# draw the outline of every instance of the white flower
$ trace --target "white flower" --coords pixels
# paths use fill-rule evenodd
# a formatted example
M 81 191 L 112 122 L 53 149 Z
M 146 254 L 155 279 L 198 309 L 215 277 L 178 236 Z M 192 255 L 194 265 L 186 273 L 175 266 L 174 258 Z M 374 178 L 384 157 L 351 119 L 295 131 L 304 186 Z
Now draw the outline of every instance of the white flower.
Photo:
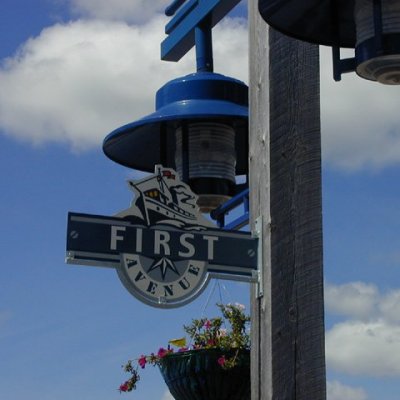
M 218 335 L 219 337 L 223 337 L 227 336 L 227 330 L 223 328 L 221 328 L 220 330 L 219 328 Z
M 245 310 L 245 306 L 244 305 L 239 303 L 235 303 L 235 306 L 238 310 L 243 311 Z

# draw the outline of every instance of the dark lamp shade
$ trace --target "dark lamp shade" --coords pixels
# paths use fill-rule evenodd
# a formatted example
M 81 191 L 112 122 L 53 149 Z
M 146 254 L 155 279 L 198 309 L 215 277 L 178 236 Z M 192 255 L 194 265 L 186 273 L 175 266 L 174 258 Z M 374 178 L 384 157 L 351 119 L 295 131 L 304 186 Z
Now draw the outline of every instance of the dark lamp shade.
M 259 11 L 265 21 L 274 28 L 290 37 L 312 43 L 340 48 L 355 48 L 355 68 L 358 75 L 366 79 L 380 82 L 386 84 L 400 84 L 400 0 L 259 0 Z M 351 72 L 354 68 L 342 72 Z
M 356 41 L 356 31 L 354 17 L 355 0 L 259 0 L 259 11 L 264 20 L 275 29 L 289 36 L 305 41 L 322 45 L 354 48 Z

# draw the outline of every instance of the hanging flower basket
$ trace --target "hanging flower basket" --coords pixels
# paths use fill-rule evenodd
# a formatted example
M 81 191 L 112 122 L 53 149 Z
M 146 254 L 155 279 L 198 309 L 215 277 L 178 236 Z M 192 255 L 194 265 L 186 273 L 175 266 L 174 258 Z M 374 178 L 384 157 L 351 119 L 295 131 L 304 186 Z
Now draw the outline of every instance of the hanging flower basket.
M 251 317 L 245 314 L 243 305 L 236 303 L 224 305 L 216 304 L 222 313 L 222 317 L 193 319 L 191 324 L 183 326 L 185 331 L 189 336 L 191 343 L 187 345 L 186 337 L 169 340 L 167 348 L 160 347 L 158 352 L 147 355 L 142 355 L 137 359 L 128 361 L 123 369 L 132 376 L 119 387 L 120 392 L 128 392 L 136 389 L 137 384 L 140 379 L 139 370 L 145 368 L 147 364 L 158 366 L 169 389 L 175 400 L 250 400 L 250 338 L 247 326 Z M 173 347 L 178 348 L 176 352 Z
M 213 349 L 206 349 L 194 350 L 172 354 L 167 357 L 163 358 L 159 365 L 160 371 L 173 397 L 177 400 L 245 400 L 250 399 L 250 350 L 227 351 L 223 352 L 219 349 Z M 221 368 L 222 361 L 225 357 L 230 358 L 236 356 L 236 362 L 234 367 L 227 369 Z

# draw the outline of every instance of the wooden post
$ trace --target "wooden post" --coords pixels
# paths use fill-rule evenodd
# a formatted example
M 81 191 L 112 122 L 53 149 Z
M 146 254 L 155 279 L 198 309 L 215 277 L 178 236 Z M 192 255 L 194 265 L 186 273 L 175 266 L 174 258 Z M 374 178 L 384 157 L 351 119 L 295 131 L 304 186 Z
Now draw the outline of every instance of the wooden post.
M 257 8 L 257 0 L 249 1 L 250 57 L 250 130 L 249 158 L 250 166 L 250 207 L 252 231 L 256 231 L 256 220 L 261 221 L 262 243 L 262 283 L 263 295 L 259 297 L 255 286 L 252 295 L 252 400 L 326 400 L 322 255 L 321 170 L 319 80 L 319 51 L 317 46 L 291 39 L 271 29 L 260 17 Z

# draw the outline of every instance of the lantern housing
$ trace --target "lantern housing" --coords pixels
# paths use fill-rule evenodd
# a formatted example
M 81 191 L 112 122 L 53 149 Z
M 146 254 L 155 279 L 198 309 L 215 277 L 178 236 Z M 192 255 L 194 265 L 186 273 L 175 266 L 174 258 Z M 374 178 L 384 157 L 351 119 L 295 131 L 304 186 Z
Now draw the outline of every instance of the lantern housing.
M 212 72 L 197 72 L 171 81 L 157 91 L 155 112 L 129 124 L 123 126 L 110 133 L 104 140 L 103 151 L 112 160 L 125 166 L 143 171 L 152 172 L 156 164 L 175 169 L 180 176 L 181 180 L 189 184 L 194 192 L 199 196 L 198 204 L 202 212 L 208 212 L 236 194 L 235 175 L 248 175 L 248 87 L 241 81 Z
M 396 0 L 272 0 L 259 0 L 259 10 L 264 20 L 274 28 L 291 37 L 309 42 L 333 47 L 334 79 L 340 81 L 342 73 L 354 71 L 363 78 L 382 83 L 394 85 L 400 84 L 400 1 Z M 348 59 L 340 59 L 340 47 L 355 49 L 355 57 Z

